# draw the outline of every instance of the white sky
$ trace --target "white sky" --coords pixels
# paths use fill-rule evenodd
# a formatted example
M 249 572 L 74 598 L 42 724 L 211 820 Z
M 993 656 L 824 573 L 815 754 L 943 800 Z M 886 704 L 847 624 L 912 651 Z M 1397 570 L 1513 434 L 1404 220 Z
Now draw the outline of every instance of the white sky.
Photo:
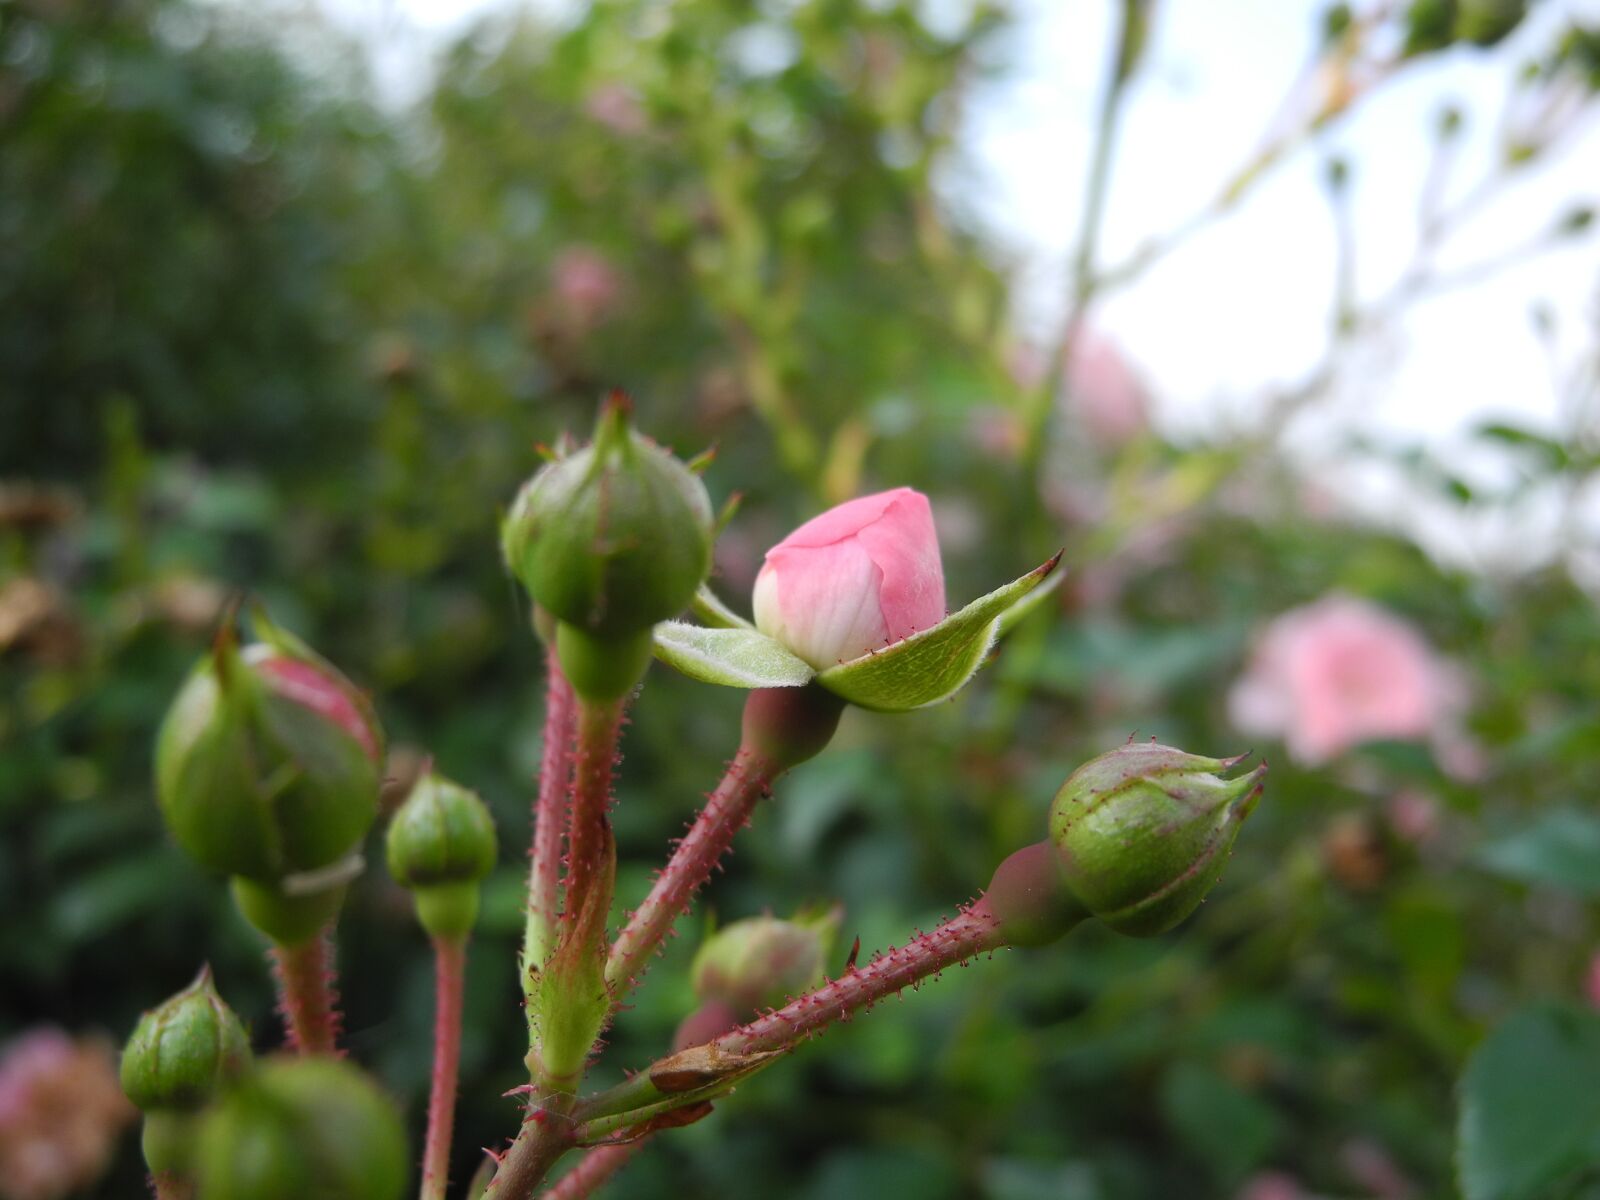
M 1516 60 L 1503 46 L 1493 55 L 1458 50 L 1408 69 L 1319 145 L 1296 154 L 1241 207 L 1103 305 L 1096 319 L 1153 382 L 1164 424 L 1182 430 L 1249 416 L 1268 388 L 1293 384 L 1315 367 L 1327 342 L 1335 264 L 1334 228 L 1318 177 L 1328 149 L 1351 160 L 1358 293 L 1371 299 L 1390 286 L 1408 263 L 1435 114 L 1449 100 L 1467 114 L 1454 195 L 1473 184 L 1489 164 L 1496 123 Z M 1101 262 L 1113 262 L 1204 206 L 1256 147 L 1283 95 L 1311 54 L 1323 0 L 1158 0 L 1154 40 L 1127 106 L 1102 240 Z M 964 163 L 950 187 L 954 201 L 975 213 L 1016 264 L 1019 323 L 1044 341 L 1064 307 L 1066 257 L 1077 230 L 1095 112 L 1116 5 L 1110 0 L 1012 0 L 1022 19 L 1004 47 L 996 77 L 971 93 Z M 1550 354 L 1534 333 L 1528 314 L 1537 302 L 1556 315 L 1561 363 L 1590 345 L 1600 327 L 1600 237 L 1586 236 L 1479 285 L 1418 304 L 1364 359 L 1360 380 L 1334 398 L 1335 424 L 1438 440 L 1488 415 L 1514 415 L 1555 428 L 1558 404 Z M 1590 122 L 1552 163 L 1530 170 L 1445 246 L 1442 261 L 1471 264 L 1526 239 L 1580 198 L 1600 202 L 1600 122 Z M 425 87 L 430 50 L 477 15 L 515 0 L 319 0 L 320 5 L 373 45 L 381 83 L 395 95 Z M 1545 0 L 1512 45 L 1543 46 L 1538 34 L 1574 14 L 1600 21 L 1600 0 Z M 965 0 L 923 0 L 931 20 L 965 10 Z M 544 11 L 572 12 L 582 0 L 522 0 Z

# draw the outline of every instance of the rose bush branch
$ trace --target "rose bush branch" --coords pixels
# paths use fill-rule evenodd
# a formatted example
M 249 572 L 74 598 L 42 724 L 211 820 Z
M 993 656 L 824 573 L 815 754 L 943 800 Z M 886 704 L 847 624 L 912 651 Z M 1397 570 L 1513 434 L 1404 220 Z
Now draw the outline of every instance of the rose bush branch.
M 421 1200 L 443 1200 L 447 1187 L 459 1063 L 467 943 L 478 914 L 480 883 L 494 867 L 498 840 L 491 816 L 478 795 L 434 773 L 430 764 L 396 812 L 386 837 L 387 865 L 394 880 L 412 892 L 419 922 L 430 937 L 435 959 L 435 1019 L 432 1071 L 422 1169 Z
M 546 650 L 546 706 L 530 862 L 529 899 L 520 969 L 525 998 L 531 995 L 533 974 L 543 964 L 553 946 L 558 915 L 562 860 L 562 842 L 570 811 L 569 789 L 572 759 L 575 699 L 553 646 Z

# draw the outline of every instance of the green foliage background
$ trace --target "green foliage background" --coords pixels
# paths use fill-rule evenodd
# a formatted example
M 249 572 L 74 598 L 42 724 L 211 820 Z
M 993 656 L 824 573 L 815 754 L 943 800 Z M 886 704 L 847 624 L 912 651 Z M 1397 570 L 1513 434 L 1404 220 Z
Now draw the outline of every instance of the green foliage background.
M 493 21 L 454 44 L 419 111 L 381 112 L 358 77 L 312 74 L 235 14 L 172 0 L 106 5 L 37 0 L 0 5 L 0 480 L 0 598 L 41 587 L 46 609 L 0 653 L 0 1036 L 41 1020 L 125 1036 L 139 1012 L 187 982 L 203 954 L 264 1046 L 277 1035 L 259 943 L 163 834 L 149 785 L 152 731 L 230 592 L 246 590 L 372 690 L 392 739 L 482 792 L 500 821 L 503 848 L 471 964 L 458 1175 L 513 1130 L 523 1034 L 512 964 L 540 718 L 541 662 L 524 603 L 497 562 L 496 516 L 537 462 L 536 444 L 587 426 L 602 388 L 631 389 L 645 428 L 683 453 L 718 444 L 710 487 L 745 503 L 719 550 L 719 587 L 740 606 L 762 549 L 819 506 L 874 487 L 912 484 L 938 504 L 953 604 L 1066 549 L 1073 574 L 1058 603 L 1021 626 L 995 666 L 950 705 L 900 718 L 850 714 L 833 749 L 784 784 L 612 1036 L 605 1072 L 654 1058 L 691 1002 L 683 975 L 705 911 L 729 918 L 835 896 L 847 906 L 843 945 L 887 946 L 974 894 L 1001 856 L 1042 834 L 1050 795 L 1072 766 L 1135 732 L 1210 754 L 1242 750 L 1223 703 L 1261 621 L 1336 589 L 1367 597 L 1413 620 L 1472 680 L 1470 730 L 1488 760 L 1480 780 L 1451 780 L 1422 747 L 1375 745 L 1313 772 L 1275 752 L 1269 791 L 1216 895 L 1184 929 L 1148 943 L 1085 928 L 1061 946 L 984 961 L 836 1032 L 740 1091 L 711 1121 L 661 1139 L 628 1168 L 628 1196 L 1127 1198 L 1231 1196 L 1252 1172 L 1277 1167 L 1327 1195 L 1367 1195 L 1352 1161 L 1379 1145 L 1425 1196 L 1451 1194 L 1456 1077 L 1487 1029 L 1536 996 L 1576 997 L 1596 936 L 1595 792 L 1600 783 L 1600 621 L 1562 566 L 1501 578 L 1446 570 L 1402 538 L 1308 511 L 1299 479 L 1265 437 L 1178 448 L 1149 434 L 1112 453 L 1058 416 L 1045 441 L 985 450 L 984 429 L 1025 427 L 1033 398 L 1010 374 L 1005 287 L 993 253 L 935 195 L 962 94 L 1007 30 L 1000 10 L 936 35 L 907 3 L 821 0 L 766 18 L 744 2 L 601 0 L 570 28 Z M 633 901 L 734 748 L 740 697 L 654 671 L 633 715 L 616 812 L 623 902 Z M 428 957 L 401 895 L 375 866 L 354 892 L 340 944 L 351 1050 L 399 1095 L 420 1127 L 432 1016 Z M 1582 486 L 1595 453 L 1502 428 L 1484 434 L 1518 464 L 1522 486 Z M 1386 802 L 1409 790 L 1438 800 L 1444 830 L 1421 850 L 1394 833 Z M 763 19 L 788 31 L 789 62 L 769 71 L 736 48 Z M 1510 505 L 1418 460 L 1414 467 L 1468 510 Z M 1579 1195 L 1583 1162 L 1528 1185 L 1481 1195 Z M 137 1147 L 131 1134 L 100 1196 L 137 1194 Z M 601 294 L 562 291 L 577 252 L 604 260 Z

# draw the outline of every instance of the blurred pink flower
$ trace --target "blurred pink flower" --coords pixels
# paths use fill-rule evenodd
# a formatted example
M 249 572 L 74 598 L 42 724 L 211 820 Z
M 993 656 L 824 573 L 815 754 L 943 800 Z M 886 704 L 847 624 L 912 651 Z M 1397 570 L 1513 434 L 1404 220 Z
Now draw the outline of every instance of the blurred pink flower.
M 1416 1193 L 1415 1187 L 1385 1147 L 1370 1138 L 1356 1138 L 1344 1144 L 1339 1152 L 1340 1163 L 1351 1179 L 1376 1200 L 1412 1200 Z
M 572 246 L 559 251 L 552 265 L 551 276 L 554 293 L 567 318 L 575 324 L 585 327 L 595 325 L 615 310 L 621 298 L 623 285 L 621 275 L 606 257 L 590 247 Z
M 645 112 L 633 92 L 617 82 L 598 85 L 590 91 L 584 102 L 584 110 L 591 118 L 615 132 L 627 136 L 636 136 L 644 132 L 648 124 Z
M 995 405 L 973 409 L 968 420 L 969 434 L 978 451 L 987 457 L 1002 461 L 1015 461 L 1020 459 L 1026 443 L 1026 429 L 1020 416 L 1013 410 Z
M 1270 1170 L 1258 1172 L 1250 1177 L 1238 1192 L 1236 1200 L 1305 1200 L 1306 1194 L 1295 1177 L 1283 1172 Z
M 1365 741 L 1377 739 L 1418 740 L 1452 727 L 1463 695 L 1460 682 L 1436 657 L 1412 625 L 1363 600 L 1335 594 L 1278 616 L 1258 640 L 1246 673 L 1229 693 L 1231 721 L 1243 732 L 1282 737 L 1292 757 L 1308 765 L 1320 764 Z
M 1428 845 L 1438 837 L 1443 822 L 1439 802 L 1430 794 L 1412 789 L 1396 792 L 1387 802 L 1386 811 L 1390 827 L 1398 838 L 1417 847 Z
M 55 1027 L 37 1026 L 0 1047 L 0 1197 L 4 1200 L 54 1200 L 91 1185 L 107 1169 L 118 1134 L 136 1115 L 119 1086 L 114 1053 L 109 1045 L 97 1039 L 74 1040 Z
M 849 500 L 806 522 L 769 551 L 754 586 L 753 609 L 758 628 L 816 667 L 823 668 L 858 657 L 934 625 L 945 617 L 945 595 L 939 547 L 928 498 L 908 487 Z
M 1594 1008 L 1600 1011 L 1600 951 L 1596 951 L 1589 962 L 1585 980 L 1587 1001 Z
M 1147 387 L 1116 343 L 1087 331 L 1078 338 L 1067 364 L 1066 392 L 1068 408 L 1092 440 L 1104 447 L 1120 447 L 1145 432 L 1149 424 L 1150 399 Z

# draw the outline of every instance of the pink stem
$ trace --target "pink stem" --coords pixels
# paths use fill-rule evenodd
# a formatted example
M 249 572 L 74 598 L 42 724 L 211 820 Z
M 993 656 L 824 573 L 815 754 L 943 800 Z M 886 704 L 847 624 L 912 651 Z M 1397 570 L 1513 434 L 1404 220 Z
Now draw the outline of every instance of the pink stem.
M 435 957 L 436 998 L 433 1069 L 423 1165 L 421 1200 L 444 1200 L 447 1189 L 459 1065 L 466 938 L 434 937 L 433 942 Z
M 1004 945 L 998 923 L 982 898 L 952 918 L 904 945 L 880 953 L 864 966 L 852 967 L 839 978 L 711 1042 L 711 1047 L 738 1054 L 784 1049 L 873 1004 L 948 967 Z
M 585 1152 L 570 1172 L 543 1193 L 542 1200 L 585 1200 L 614 1176 L 644 1144 L 644 1138 L 634 1142 L 595 1147 Z
M 742 747 L 653 885 L 649 895 L 630 918 L 611 949 L 605 974 L 617 1001 L 642 978 L 652 955 L 659 949 L 680 913 L 686 913 L 695 894 L 703 887 L 738 833 L 747 823 L 754 808 L 780 772 L 768 759 L 747 747 Z
M 531 855 L 528 922 L 524 947 L 523 972 L 542 965 L 554 943 L 553 932 L 558 915 L 562 836 L 567 822 L 574 718 L 574 695 L 552 647 L 547 653 L 546 711 Z
M 285 1022 L 288 1047 L 299 1054 L 337 1055 L 336 1044 L 340 1026 L 330 928 L 297 945 L 274 945 L 270 951 L 279 993 L 279 1010 Z
M 601 884 L 609 839 L 609 814 L 613 769 L 616 761 L 624 701 L 579 703 L 577 717 L 577 749 L 574 757 L 571 818 L 569 830 L 565 906 L 561 917 L 563 925 L 570 927 L 576 920 L 590 889 Z

